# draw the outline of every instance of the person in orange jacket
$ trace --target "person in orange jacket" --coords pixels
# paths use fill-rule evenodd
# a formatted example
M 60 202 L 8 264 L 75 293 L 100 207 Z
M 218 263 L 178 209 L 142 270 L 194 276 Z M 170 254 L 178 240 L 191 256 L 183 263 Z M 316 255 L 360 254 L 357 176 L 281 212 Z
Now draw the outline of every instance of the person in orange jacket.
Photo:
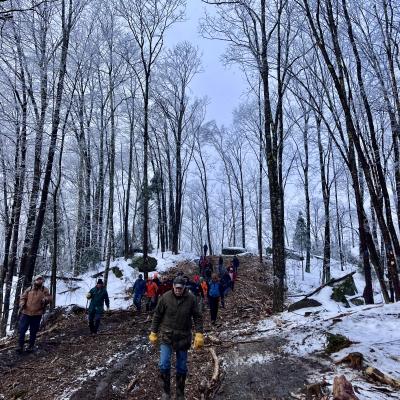
M 146 291 L 145 295 L 147 299 L 146 307 L 146 311 L 153 311 L 156 306 L 157 302 L 157 298 L 158 286 L 152 279 L 148 278 L 146 284 Z
M 208 292 L 208 287 L 207 283 L 203 277 L 200 277 L 200 292 L 201 302 L 199 303 L 201 307 L 201 309 L 202 311 L 207 303 L 208 296 L 207 298 Z

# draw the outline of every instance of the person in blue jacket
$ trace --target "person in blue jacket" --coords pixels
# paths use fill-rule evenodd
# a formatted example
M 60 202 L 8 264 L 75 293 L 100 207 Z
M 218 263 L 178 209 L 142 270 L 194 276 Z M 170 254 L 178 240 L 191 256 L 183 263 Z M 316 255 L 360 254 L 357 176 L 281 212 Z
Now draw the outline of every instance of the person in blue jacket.
M 225 308 L 225 298 L 231 289 L 231 279 L 229 274 L 227 270 L 226 270 L 220 280 L 221 292 L 221 307 L 224 308 Z
M 141 306 L 142 298 L 146 290 L 146 283 L 144 279 L 142 274 L 139 274 L 139 276 L 136 280 L 133 286 L 133 293 L 134 297 L 133 301 L 136 308 L 139 314 L 141 311 Z
M 221 285 L 219 281 L 218 274 L 214 273 L 213 273 L 211 277 L 211 279 L 208 284 L 208 295 L 210 312 L 211 322 L 214 325 L 216 322 L 218 311 L 219 305 L 219 301 L 222 293 L 222 289 Z

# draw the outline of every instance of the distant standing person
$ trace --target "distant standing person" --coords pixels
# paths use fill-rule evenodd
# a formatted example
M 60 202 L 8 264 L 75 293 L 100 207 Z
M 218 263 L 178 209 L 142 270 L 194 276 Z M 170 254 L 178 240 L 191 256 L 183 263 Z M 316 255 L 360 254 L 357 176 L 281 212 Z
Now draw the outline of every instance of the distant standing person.
M 214 325 L 216 322 L 217 316 L 218 314 L 219 302 L 222 292 L 222 288 L 218 278 L 218 275 L 215 273 L 213 273 L 211 279 L 211 280 L 208 284 L 208 296 L 210 312 L 211 322 Z
M 207 255 L 208 247 L 206 243 L 205 243 L 203 247 L 204 252 L 204 256 L 206 256 Z
M 161 283 L 158 288 L 158 294 L 159 298 L 165 293 L 172 289 L 173 286 L 172 281 L 171 279 L 162 276 L 161 279 Z
M 208 291 L 208 285 L 204 278 L 202 277 L 200 277 L 200 294 L 201 300 L 200 302 L 201 310 L 204 310 L 204 308 L 208 301 L 208 295 L 207 297 Z
M 141 306 L 142 298 L 146 290 L 146 283 L 143 278 L 143 274 L 139 274 L 139 276 L 136 280 L 133 286 L 133 290 L 134 298 L 133 302 L 139 314 L 141 311 Z
M 32 286 L 25 290 L 21 297 L 19 302 L 21 317 L 19 324 L 19 340 L 17 349 L 17 352 L 21 354 L 24 350 L 25 335 L 28 329 L 30 330 L 29 345 L 26 351 L 29 352 L 33 352 L 37 333 L 40 327 L 41 318 L 45 311 L 46 307 L 52 300 L 49 290 L 43 285 L 44 279 L 40 274 L 34 278 Z
M 237 256 L 235 255 L 232 260 L 234 273 L 237 275 L 239 266 L 239 260 Z
M 235 277 L 234 268 L 233 270 L 233 265 L 231 265 L 229 266 L 227 271 L 230 277 L 231 281 L 231 288 L 233 292 L 234 289 Z
M 160 299 L 154 313 L 149 340 L 154 346 L 160 336 L 160 367 L 161 377 L 163 381 L 163 392 L 162 399 L 166 400 L 170 399 L 170 382 L 171 358 L 173 350 L 176 354 L 176 400 L 184 400 L 184 394 L 185 382 L 187 374 L 187 363 L 188 351 L 191 345 L 192 319 L 195 326 L 195 330 L 194 349 L 201 348 L 204 344 L 202 315 L 200 311 L 195 297 L 185 286 L 185 281 L 183 277 L 177 276 L 173 283 L 173 290 L 165 293 Z
M 225 273 L 226 272 L 226 268 L 225 268 L 223 259 L 222 255 L 220 255 L 218 263 L 218 272 L 219 278 L 223 278 L 222 277 Z
M 89 311 L 89 326 L 91 334 L 97 334 L 100 324 L 101 319 L 104 312 L 104 302 L 106 306 L 108 312 L 110 305 L 108 293 L 105 287 L 102 279 L 98 279 L 96 286 L 92 288 L 86 296 L 90 300 Z
M 204 274 L 206 280 L 208 283 L 211 279 L 212 273 L 214 272 L 213 269 L 213 265 L 211 259 L 212 258 L 209 258 L 205 267 Z
M 157 303 L 157 296 L 158 288 L 157 284 L 151 279 L 149 278 L 147 279 L 146 288 L 146 293 L 145 293 L 147 298 L 146 307 L 146 311 L 153 311 Z
M 225 308 L 225 298 L 228 293 L 232 288 L 232 285 L 230 276 L 227 270 L 225 270 L 225 272 L 221 278 L 220 278 L 221 298 L 221 307 L 224 308 Z

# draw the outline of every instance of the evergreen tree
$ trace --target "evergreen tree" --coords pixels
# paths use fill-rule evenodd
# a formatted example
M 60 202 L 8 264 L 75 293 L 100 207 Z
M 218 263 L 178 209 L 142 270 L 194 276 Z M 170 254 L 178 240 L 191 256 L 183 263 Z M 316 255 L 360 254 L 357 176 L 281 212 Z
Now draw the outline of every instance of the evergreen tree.
M 292 242 L 294 249 L 302 252 L 306 249 L 307 245 L 307 229 L 305 221 L 303 215 L 303 214 L 300 210 L 298 217 L 295 231 Z

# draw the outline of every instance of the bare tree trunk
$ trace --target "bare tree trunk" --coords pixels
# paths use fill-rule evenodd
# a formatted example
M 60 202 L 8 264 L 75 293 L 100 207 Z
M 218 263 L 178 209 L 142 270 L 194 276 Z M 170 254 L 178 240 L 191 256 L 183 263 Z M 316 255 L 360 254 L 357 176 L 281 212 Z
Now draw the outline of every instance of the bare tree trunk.
M 321 186 L 323 195 L 325 223 L 324 224 L 324 248 L 322 284 L 327 283 L 331 279 L 330 266 L 331 249 L 330 232 L 330 187 L 328 182 L 331 147 L 330 143 L 326 154 L 324 151 L 321 138 L 321 118 L 316 115 L 316 121 L 318 141 L 319 157 L 320 166 Z
M 17 255 L 20 220 L 24 184 L 26 167 L 26 151 L 27 129 L 27 102 L 26 91 L 23 95 L 23 101 L 21 105 L 22 111 L 22 119 L 21 126 L 17 125 L 17 139 L 15 161 L 15 174 L 14 195 L 10 227 L 11 229 L 9 253 L 7 255 L 7 264 L 4 262 L 4 271 L 5 277 L 4 281 L 0 283 L 2 287 L 5 283 L 6 289 L 4 294 L 3 309 L 0 327 L 0 336 L 5 336 L 9 316 L 12 285 L 17 261 Z
M 68 50 L 69 46 L 70 33 L 72 28 L 72 17 L 73 11 L 72 0 L 69 0 L 68 12 L 66 11 L 65 0 L 62 0 L 62 39 L 61 54 L 59 68 L 58 80 L 56 92 L 49 147 L 41 198 L 38 215 L 36 220 L 32 243 L 29 253 L 22 258 L 21 263 L 22 276 L 24 277 L 23 287 L 25 288 L 29 286 L 32 280 L 43 225 L 51 179 L 54 156 L 56 149 L 56 145 L 60 120 L 61 106 L 64 89 L 64 80 L 66 72 Z M 19 298 L 20 290 L 17 289 L 12 318 L 12 325 L 16 321 L 19 302 Z
M 201 183 L 203 191 L 204 209 L 205 216 L 206 222 L 206 227 L 208 248 L 209 254 L 212 255 L 213 253 L 212 242 L 211 237 L 210 214 L 209 202 L 208 185 L 207 168 L 202 154 L 200 144 L 198 140 L 198 153 L 199 159 L 195 159 L 200 175 Z
M 263 159 L 264 161 L 263 152 L 264 152 L 263 145 L 262 132 L 260 129 L 259 146 L 259 171 L 258 188 L 259 192 L 258 197 L 259 195 L 258 206 L 258 220 L 257 239 L 259 256 L 260 264 L 264 263 L 263 262 L 263 239 L 262 241 L 263 233 Z
M 143 250 L 144 268 L 146 271 L 148 262 L 149 244 L 149 198 L 148 175 L 148 154 L 149 132 L 149 103 L 150 99 L 149 95 L 150 85 L 150 74 L 146 72 L 144 87 L 144 115 L 143 119 L 144 123 L 143 132 L 143 180 L 142 184 L 143 190 L 142 196 L 143 200 L 143 230 L 142 234 L 143 246 Z
M 3 263 L 0 269 L 0 317 L 2 313 L 3 304 L 3 300 L 4 282 L 8 267 L 9 252 L 10 248 L 12 232 L 12 228 L 13 224 L 12 217 L 9 216 L 9 208 L 7 200 L 8 196 L 7 186 L 6 182 L 7 178 L 7 173 L 4 160 L 3 145 L 1 151 L 2 159 L 3 187 L 3 194 L 5 215 L 4 222 L 5 220 L 4 229 L 5 236 L 4 245 L 4 256 Z M 19 150 L 17 145 L 16 150 L 16 154 L 18 154 Z M 13 212 L 10 214 L 13 215 Z
M 131 249 L 129 243 L 129 215 L 131 194 L 132 178 L 133 159 L 134 137 L 134 123 L 135 115 L 129 115 L 130 121 L 129 156 L 128 174 L 127 181 L 128 179 L 127 186 L 127 190 L 125 202 L 124 227 L 124 252 L 125 258 L 128 258 L 131 253 Z M 134 104 L 132 106 L 134 111 Z M 133 103 L 135 102 L 133 98 Z
M 104 284 L 107 288 L 109 270 L 111 261 L 114 256 L 114 188 L 115 166 L 115 146 L 116 134 L 115 119 L 114 82 L 114 78 L 112 75 L 113 71 L 112 70 L 114 66 L 112 61 L 113 55 L 113 49 L 111 49 L 111 64 L 108 71 L 109 77 L 109 88 L 110 110 L 110 121 L 111 125 L 110 136 L 109 173 L 109 192 L 108 215 L 108 220 L 107 224 L 109 233 L 106 259 L 106 263 L 104 275 Z
M 342 246 L 341 228 L 340 225 L 339 206 L 338 197 L 337 180 L 337 176 L 338 176 L 335 164 L 335 158 L 333 155 L 332 160 L 333 164 L 334 182 L 335 199 L 336 217 L 336 225 L 338 242 L 341 271 L 345 270 L 344 269 L 344 260 Z
M 61 186 L 62 172 L 62 161 L 67 124 L 68 119 L 72 102 L 71 102 L 68 110 L 67 111 L 63 125 L 61 142 L 59 155 L 57 180 L 55 186 L 53 194 L 53 245 L 52 262 L 51 271 L 50 292 L 52 296 L 52 301 L 50 305 L 52 311 L 56 306 L 57 275 L 58 263 L 58 243 L 60 224 L 58 213 L 59 204 L 58 200 L 59 196 L 59 191 Z
M 307 113 L 305 117 L 305 124 L 303 134 L 303 141 L 305 157 L 303 170 L 304 172 L 304 187 L 305 197 L 306 219 L 306 261 L 305 272 L 310 273 L 311 271 L 311 220 L 310 205 L 309 182 L 309 156 L 308 143 L 309 127 L 308 123 L 309 119 L 309 114 Z

